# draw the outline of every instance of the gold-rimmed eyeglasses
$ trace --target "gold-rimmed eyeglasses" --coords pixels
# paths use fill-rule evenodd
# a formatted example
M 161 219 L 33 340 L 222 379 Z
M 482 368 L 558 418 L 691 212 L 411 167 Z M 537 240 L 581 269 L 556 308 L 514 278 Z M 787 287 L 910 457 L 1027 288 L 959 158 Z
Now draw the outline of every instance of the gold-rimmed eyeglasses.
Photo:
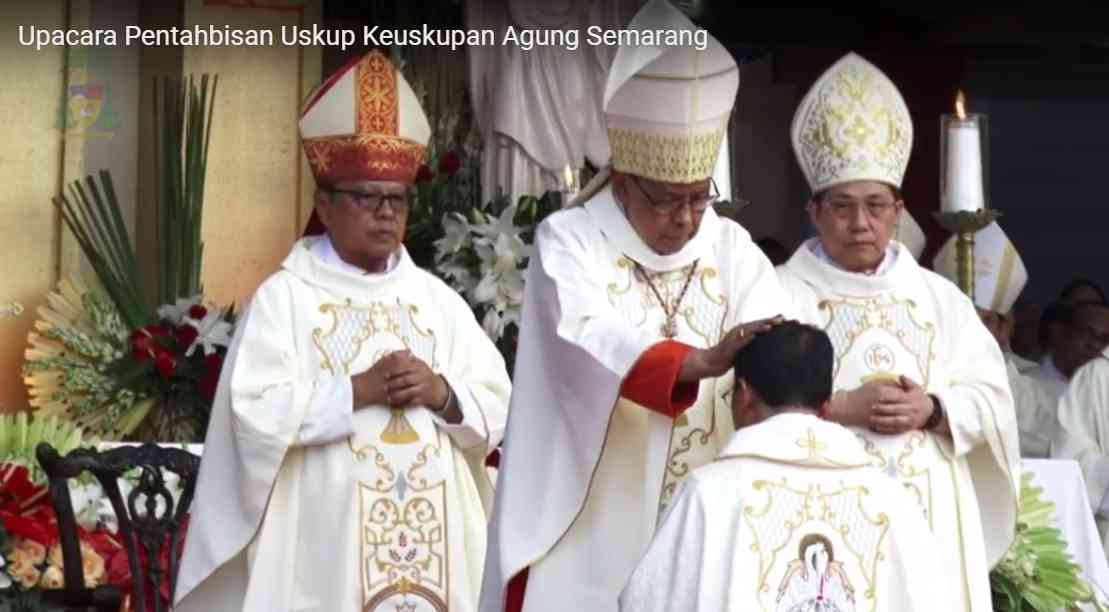
M 707 194 L 693 195 L 672 198 L 659 201 L 652 197 L 636 177 L 632 174 L 632 179 L 638 187 L 656 213 L 663 216 L 670 215 L 688 204 L 692 213 L 702 213 L 715 203 L 721 197 L 714 180 L 710 179 L 710 183 L 712 191 Z

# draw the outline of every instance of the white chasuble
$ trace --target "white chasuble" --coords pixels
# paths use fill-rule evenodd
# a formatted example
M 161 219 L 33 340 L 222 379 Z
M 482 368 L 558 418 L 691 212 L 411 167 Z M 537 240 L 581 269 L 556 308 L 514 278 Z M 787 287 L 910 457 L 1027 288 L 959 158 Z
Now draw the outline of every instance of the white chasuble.
M 500 467 L 481 602 L 483 612 L 503 611 L 507 582 L 524 569 L 529 568 L 523 609 L 529 612 L 576 610 L 615 610 L 619 592 L 656 529 L 658 517 L 683 477 L 715 456 L 734 430 L 729 412 L 731 379 L 707 380 L 691 387 L 689 401 L 679 408 L 671 396 L 683 352 L 655 368 L 653 363 L 659 347 L 709 347 L 737 323 L 778 315 L 787 304 L 771 265 L 741 227 L 706 210 L 697 235 L 678 253 L 661 256 L 642 243 L 608 188 L 583 205 L 553 214 L 537 230 L 537 250 L 527 274 L 510 421 Z M 658 387 L 658 394 L 631 396 L 624 386 L 636 370 Z
M 1052 441 L 1051 452 L 1053 458 L 1074 460 L 1079 463 L 1084 475 L 1093 512 L 1106 552 L 1109 557 L 1109 350 L 1078 369 L 1058 402 L 1058 428 Z
M 850 391 L 870 381 L 894 380 L 903 375 L 915 381 L 942 403 L 953 431 L 951 437 L 920 431 L 885 436 L 866 429 L 855 429 L 873 466 L 902 483 L 913 497 L 939 543 L 945 573 L 955 598 L 945 610 L 991 610 L 988 571 L 1010 547 L 1015 523 L 1019 477 L 1019 447 L 1016 418 L 1004 360 L 996 342 L 982 324 L 970 300 L 950 282 L 918 266 L 913 258 L 899 255 L 886 272 L 871 276 L 842 271 L 812 252 L 813 241 L 805 244 L 778 270 L 784 289 L 792 295 L 801 320 L 826 330 L 835 348 L 834 385 L 837 391 Z
M 510 387 L 502 358 L 478 325 L 466 303 L 446 285 L 415 266 L 402 248 L 393 268 L 384 274 L 361 275 L 329 263 L 312 248 L 320 237 L 300 240 L 279 271 L 260 287 L 240 323 L 214 405 L 178 587 L 178 610 L 324 610 L 340 612 L 464 612 L 476 609 L 486 536 L 486 513 L 492 492 L 482 464 L 502 436 Z M 351 376 L 365 371 L 386 354 L 405 348 L 447 379 L 464 417 L 461 423 L 449 425 L 425 406 L 399 410 L 375 405 L 352 411 Z
M 650 546 L 620 597 L 621 612 L 871 612 L 878 611 L 901 612 L 948 610 L 942 603 L 949 600 L 943 583 L 933 579 L 940 558 L 915 501 L 895 482 L 869 466 L 871 458 L 850 430 L 806 414 L 784 413 L 737 432 L 717 460 L 699 468 L 683 483 Z

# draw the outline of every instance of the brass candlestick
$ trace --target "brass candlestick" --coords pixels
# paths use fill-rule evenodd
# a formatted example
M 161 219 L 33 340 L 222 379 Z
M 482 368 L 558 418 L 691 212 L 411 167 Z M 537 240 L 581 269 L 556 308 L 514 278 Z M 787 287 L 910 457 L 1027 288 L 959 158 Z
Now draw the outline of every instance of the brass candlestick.
M 943 228 L 957 235 L 956 254 L 957 284 L 961 290 L 974 301 L 975 295 L 974 237 L 976 232 L 991 224 L 1002 214 L 998 210 L 980 209 L 976 211 L 936 212 L 935 216 Z

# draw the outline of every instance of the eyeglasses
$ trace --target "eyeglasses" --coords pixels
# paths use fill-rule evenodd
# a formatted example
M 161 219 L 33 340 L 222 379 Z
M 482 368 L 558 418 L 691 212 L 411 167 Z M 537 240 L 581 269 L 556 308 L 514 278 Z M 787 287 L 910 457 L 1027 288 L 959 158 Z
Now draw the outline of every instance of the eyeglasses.
M 646 198 L 655 212 L 662 216 L 671 215 L 682 207 L 688 205 L 692 213 L 702 213 L 720 198 L 720 194 L 714 180 L 710 179 L 712 190 L 709 194 L 703 195 L 679 197 L 661 201 L 656 201 L 647 191 L 637 178 L 632 174 L 632 179 Z
M 329 193 L 348 196 L 352 204 L 361 211 L 373 213 L 379 212 L 384 204 L 388 202 L 392 211 L 396 213 L 406 213 L 409 208 L 409 193 L 393 194 L 369 193 L 360 191 L 333 189 Z
M 869 201 L 862 203 L 851 201 L 840 200 L 828 202 L 827 204 L 835 216 L 841 219 L 848 219 L 852 217 L 859 206 L 862 206 L 870 217 L 876 219 L 885 217 L 890 212 L 894 209 L 896 203 L 887 201 Z

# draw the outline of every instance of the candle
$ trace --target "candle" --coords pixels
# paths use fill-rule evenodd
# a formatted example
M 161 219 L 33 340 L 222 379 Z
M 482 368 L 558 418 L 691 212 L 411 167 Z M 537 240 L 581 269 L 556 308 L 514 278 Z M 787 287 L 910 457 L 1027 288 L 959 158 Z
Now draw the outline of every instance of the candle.
M 946 162 L 945 175 L 946 179 L 943 197 L 943 210 L 948 212 L 967 211 L 972 212 L 985 208 L 981 152 L 981 139 L 978 121 L 974 117 L 968 118 L 965 112 L 963 92 L 959 91 L 956 102 L 956 117 L 950 119 L 946 125 Z
M 569 198 L 577 194 L 578 190 L 577 179 L 576 173 L 568 163 L 564 169 L 563 177 L 564 181 L 564 190 Z

